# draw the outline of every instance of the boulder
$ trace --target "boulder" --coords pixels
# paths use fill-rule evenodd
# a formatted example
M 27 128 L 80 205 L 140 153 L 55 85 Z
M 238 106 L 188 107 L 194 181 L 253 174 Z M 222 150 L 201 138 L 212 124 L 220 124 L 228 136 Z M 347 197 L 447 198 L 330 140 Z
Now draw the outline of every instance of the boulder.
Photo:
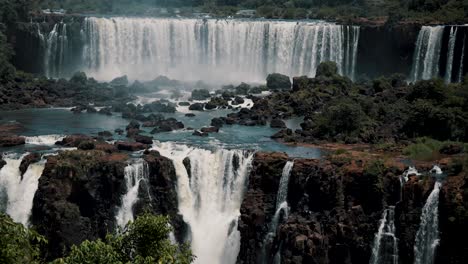
M 211 97 L 210 92 L 206 89 L 194 89 L 192 92 L 191 96 L 191 100 L 205 100 Z
M 98 131 L 98 136 L 106 138 L 110 138 L 114 135 L 109 131 L 100 131 L 99 133 Z
M 92 137 L 81 134 L 73 134 L 75 135 L 70 135 L 55 143 L 56 145 L 60 145 L 66 147 L 77 147 L 79 146 L 81 142 L 88 141 L 92 141 L 94 140 Z
M 0 147 L 10 147 L 14 146 L 23 145 L 25 144 L 25 138 L 20 136 L 12 135 L 1 135 L 0 138 Z
M 209 135 L 208 133 L 199 131 L 200 130 L 196 130 L 191 134 L 195 136 L 206 137 Z
M 204 127 L 200 129 L 201 132 L 206 133 L 217 133 L 219 132 L 219 128 L 217 127 L 212 126 L 210 127 Z
M 22 177 L 27 170 L 30 164 L 38 162 L 41 160 L 41 155 L 38 153 L 30 153 L 23 158 L 20 164 L 19 170 L 20 170 Z
M 196 115 L 192 113 L 188 113 L 184 115 L 187 117 L 195 117 Z
M 272 73 L 274 74 L 269 74 L 267 77 L 267 88 L 271 90 L 290 90 L 291 88 L 291 82 L 289 77 L 288 76 L 277 73 Z
M 126 126 L 126 130 L 133 129 L 138 129 L 140 128 L 140 124 L 137 122 L 139 121 L 133 120 Z
M 285 122 L 280 119 L 272 119 L 270 123 L 270 127 L 275 128 L 286 128 Z
M 116 145 L 118 150 L 129 151 L 135 151 L 147 149 L 148 147 L 147 145 L 142 143 L 136 142 L 130 142 L 118 141 L 120 142 L 115 142 L 115 146 Z
M 224 120 L 221 118 L 213 118 L 211 121 L 211 126 L 215 127 L 220 128 L 225 124 Z
M 143 143 L 141 144 L 146 144 L 150 145 L 153 144 L 153 137 L 149 136 L 140 135 L 136 135 L 134 138 L 136 142 Z
M 338 68 L 335 62 L 327 61 L 328 62 L 324 62 L 320 63 L 318 67 L 317 66 L 316 77 L 332 77 L 338 73 Z
M 204 104 L 202 103 L 195 103 L 189 106 L 189 110 L 196 111 L 203 111 L 204 109 Z

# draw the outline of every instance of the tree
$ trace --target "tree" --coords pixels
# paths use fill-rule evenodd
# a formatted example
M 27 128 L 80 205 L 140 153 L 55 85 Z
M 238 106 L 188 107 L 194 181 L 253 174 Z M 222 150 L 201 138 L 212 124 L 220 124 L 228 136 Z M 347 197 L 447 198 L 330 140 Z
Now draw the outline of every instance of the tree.
M 0 212 L 0 263 L 40 263 L 40 248 L 47 243 L 46 239 L 33 230 L 25 228 L 22 224 L 16 223 L 8 216 Z

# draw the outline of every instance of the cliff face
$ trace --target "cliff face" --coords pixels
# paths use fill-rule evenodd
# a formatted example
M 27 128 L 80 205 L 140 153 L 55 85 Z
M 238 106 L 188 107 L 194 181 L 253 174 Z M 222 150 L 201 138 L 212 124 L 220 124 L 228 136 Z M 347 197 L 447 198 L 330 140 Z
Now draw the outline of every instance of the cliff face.
M 290 208 L 289 217 L 278 225 L 275 236 L 267 257 L 269 264 L 274 259 L 277 251 L 281 257 L 281 263 L 369 263 L 372 245 L 385 205 L 396 205 L 395 218 L 401 263 L 413 263 L 413 249 L 416 233 L 419 227 L 422 208 L 434 185 L 435 180 L 430 177 L 412 176 L 401 190 L 399 176 L 403 174 L 404 166 L 398 163 L 380 163 L 364 158 L 354 158 L 350 160 L 332 158 L 327 160 L 296 159 L 290 176 L 288 200 Z M 238 263 L 258 263 L 266 235 L 274 213 L 275 200 L 281 168 L 287 158 L 278 154 L 257 153 L 245 199 L 242 205 L 239 227 L 242 240 L 241 250 L 238 257 Z M 437 257 L 437 263 L 461 263 L 465 256 L 468 243 L 454 242 L 459 234 L 466 234 L 466 228 L 461 223 L 466 220 L 466 211 L 465 177 L 459 171 L 448 176 L 444 183 L 439 205 L 440 211 L 439 218 L 441 239 Z M 453 171 L 454 164 L 445 164 L 444 171 Z M 422 165 L 421 170 L 428 171 L 430 167 Z M 264 181 L 271 184 L 258 184 Z
M 104 238 L 106 234 L 114 232 L 116 228 L 116 222 L 115 217 L 123 195 L 126 191 L 124 172 L 129 160 L 128 155 L 123 153 L 107 153 L 97 150 L 86 151 L 76 150 L 49 157 L 42 176 L 34 199 L 32 217 L 32 223 L 49 241 L 47 253 L 49 259 L 61 256 L 73 245 L 78 244 L 87 239 Z M 176 230 L 184 230 L 183 221 L 178 215 L 175 172 L 172 162 L 156 153 L 151 152 L 143 157 L 148 165 L 148 181 L 140 185 L 139 199 L 133 210 L 136 215 L 148 210 L 157 214 L 169 215 Z M 183 232 L 176 232 L 176 235 Z

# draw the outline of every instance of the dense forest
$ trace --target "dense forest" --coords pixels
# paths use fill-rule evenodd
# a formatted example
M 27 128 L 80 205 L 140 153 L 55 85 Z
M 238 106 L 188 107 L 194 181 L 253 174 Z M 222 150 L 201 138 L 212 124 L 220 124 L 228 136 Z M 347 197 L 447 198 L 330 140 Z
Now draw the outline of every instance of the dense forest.
M 464 0 L 412 0 L 408 1 L 396 0 L 108 0 L 100 1 L 84 0 L 80 1 L 66 0 L 40 0 L 38 5 L 42 8 L 61 8 L 70 13 L 78 12 L 116 14 L 138 14 L 155 15 L 160 13 L 160 8 L 167 8 L 167 14 L 172 15 L 175 8 L 179 9 L 175 12 L 183 15 L 195 12 L 206 12 L 216 16 L 222 16 L 235 15 L 240 9 L 255 9 L 257 17 L 296 19 L 312 18 L 335 19 L 350 19 L 360 17 L 371 18 L 379 20 L 387 16 L 395 20 L 408 19 L 426 22 L 453 22 L 460 23 L 465 21 L 468 16 L 468 1 Z

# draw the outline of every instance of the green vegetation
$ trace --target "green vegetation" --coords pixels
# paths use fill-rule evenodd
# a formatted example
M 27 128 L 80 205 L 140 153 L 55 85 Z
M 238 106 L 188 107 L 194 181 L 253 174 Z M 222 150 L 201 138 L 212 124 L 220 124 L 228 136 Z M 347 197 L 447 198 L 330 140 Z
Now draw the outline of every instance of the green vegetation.
M 244 9 L 256 10 L 256 17 L 294 19 L 303 19 L 308 18 L 348 20 L 360 17 L 369 18 L 378 21 L 382 21 L 382 17 L 388 17 L 391 24 L 401 20 L 414 20 L 422 22 L 443 22 L 462 23 L 467 21 L 468 13 L 468 2 L 461 0 L 414 0 L 408 1 L 386 0 L 362 0 L 358 1 L 340 0 L 211 0 L 112 0 L 95 1 L 89 0 L 75 1 L 71 0 L 40 0 L 40 8 L 64 8 L 70 13 L 80 13 L 84 12 L 93 13 L 118 14 L 163 15 L 189 15 L 195 12 L 205 12 L 217 16 L 223 16 L 236 15 L 237 11 Z M 160 11 L 163 7 L 168 9 Z
M 60 259 L 53 261 L 52 264 L 85 264 L 130 263 L 139 264 L 162 263 L 187 264 L 191 263 L 195 259 L 187 245 L 173 245 L 168 238 L 169 234 L 172 230 L 169 224 L 168 218 L 163 216 L 157 216 L 146 213 L 138 217 L 134 222 L 130 222 L 124 229 L 115 234 L 109 234 L 104 241 L 100 240 L 92 241 L 85 241 L 79 245 L 73 247 L 68 255 Z M 23 227 L 23 225 L 13 222 L 11 218 L 4 214 L 0 214 L 0 263 L 45 263 L 41 257 L 41 247 L 47 243 L 44 237 L 37 234 L 34 230 Z
M 33 230 L 25 228 L 22 224 L 16 223 L 8 216 L 0 212 L 0 263 L 41 263 L 40 254 L 41 245 L 46 244 L 46 239 Z
M 403 154 L 411 158 L 411 159 L 429 161 L 438 159 L 444 151 L 449 148 L 455 148 L 461 152 L 466 152 L 468 149 L 468 144 L 458 142 L 446 141 L 440 141 L 425 137 L 416 139 L 414 143 L 409 145 L 403 150 Z

